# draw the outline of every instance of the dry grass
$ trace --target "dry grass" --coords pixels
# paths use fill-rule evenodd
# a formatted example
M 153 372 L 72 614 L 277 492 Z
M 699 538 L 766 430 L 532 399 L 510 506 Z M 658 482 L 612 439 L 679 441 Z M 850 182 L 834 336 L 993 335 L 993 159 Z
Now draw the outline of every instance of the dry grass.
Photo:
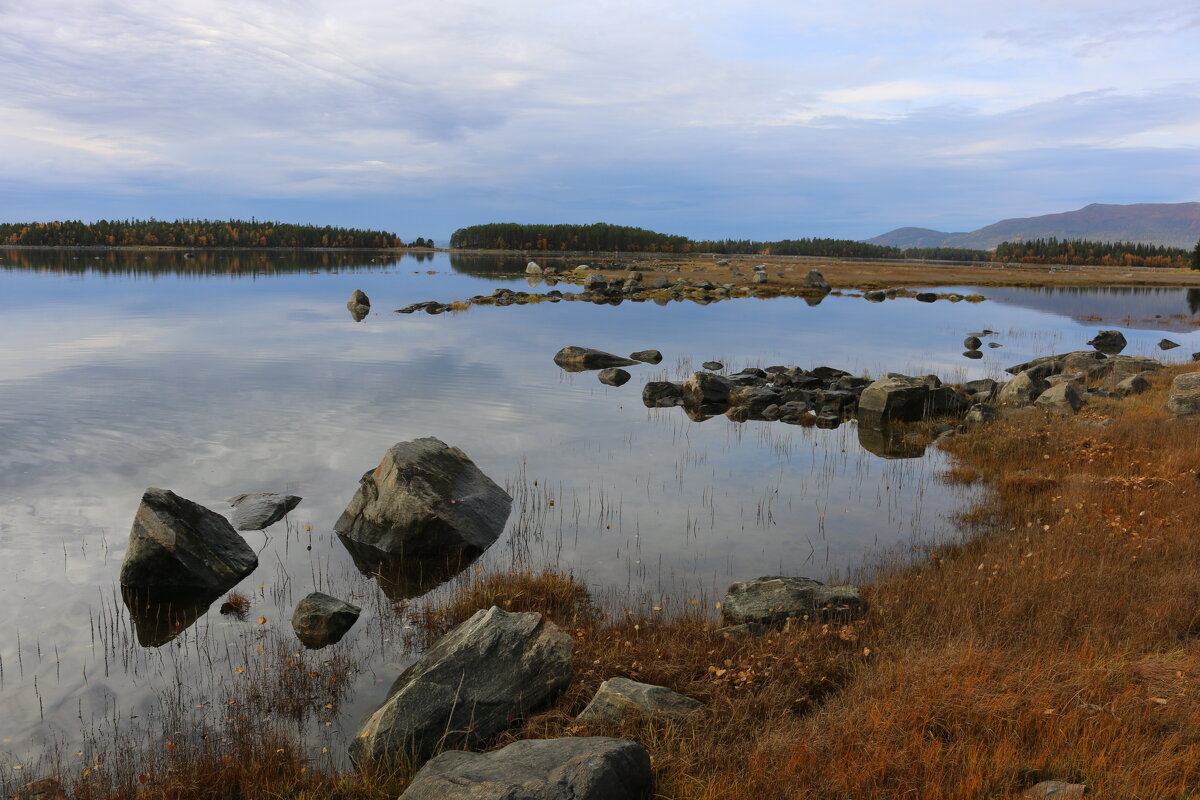
M 1029 408 L 945 444 L 956 459 L 947 479 L 982 486 L 979 501 L 963 514 L 964 539 L 913 563 L 883 569 L 865 590 L 872 610 L 851 627 L 804 624 L 752 638 L 725 638 L 702 612 L 672 616 L 601 613 L 572 579 L 556 574 L 481 576 L 443 608 L 430 610 L 422 621 L 435 634 L 487 606 L 543 611 L 574 636 L 576 679 L 560 703 L 501 736 L 497 746 L 519 737 L 610 734 L 641 740 L 653 753 L 657 797 L 750 800 L 769 798 L 1014 798 L 1036 780 L 1061 779 L 1087 783 L 1096 798 L 1193 798 L 1200 779 L 1200 544 L 1192 528 L 1200 513 L 1200 421 L 1170 420 L 1164 410 L 1170 371 L 1152 379 L 1152 390 L 1141 397 L 1092 406 L 1078 417 L 1057 417 Z M 243 730 L 232 760 L 200 748 L 185 758 L 149 757 L 145 790 L 78 794 L 85 798 L 380 798 L 397 795 L 407 776 L 313 774 L 287 747 Z M 583 725 L 573 720 L 602 680 L 619 675 L 669 687 L 701 700 L 707 708 L 696 720 L 632 719 L 619 724 Z

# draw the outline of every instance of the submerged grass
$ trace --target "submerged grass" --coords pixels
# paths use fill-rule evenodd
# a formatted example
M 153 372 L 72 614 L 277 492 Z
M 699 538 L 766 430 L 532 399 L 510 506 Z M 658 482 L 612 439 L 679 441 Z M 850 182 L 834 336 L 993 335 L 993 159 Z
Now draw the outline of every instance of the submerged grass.
M 555 573 L 478 575 L 444 604 L 417 616 L 419 635 L 431 639 L 484 607 L 542 611 L 574 637 L 576 678 L 556 706 L 519 723 L 493 745 L 525 737 L 607 734 L 636 739 L 652 750 L 657 798 L 1013 798 L 1039 779 L 1083 781 L 1098 798 L 1182 798 L 1193 796 L 1200 781 L 1200 545 L 1192 527 L 1200 512 L 1200 421 L 1170 419 L 1165 410 L 1166 388 L 1178 368 L 1151 378 L 1152 390 L 1139 397 L 1093 404 L 1076 417 L 1054 416 L 1037 409 L 1018 411 L 943 444 L 955 459 L 946 480 L 982 487 L 962 517 L 962 540 L 921 554 L 920 560 L 879 566 L 864 591 L 872 608 L 865 619 L 847 626 L 804 622 L 754 638 L 726 636 L 705 610 L 633 612 L 601 609 L 573 578 Z M 276 730 L 248 719 L 218 734 L 219 748 L 204 743 L 152 753 L 140 746 L 138 780 L 119 785 L 83 777 L 74 790 L 80 798 L 395 798 L 408 774 L 340 773 L 308 764 Z M 645 718 L 586 725 L 574 720 L 601 682 L 616 675 L 668 687 L 703 701 L 705 712 L 690 720 Z M 305 692 L 303 679 L 285 691 Z

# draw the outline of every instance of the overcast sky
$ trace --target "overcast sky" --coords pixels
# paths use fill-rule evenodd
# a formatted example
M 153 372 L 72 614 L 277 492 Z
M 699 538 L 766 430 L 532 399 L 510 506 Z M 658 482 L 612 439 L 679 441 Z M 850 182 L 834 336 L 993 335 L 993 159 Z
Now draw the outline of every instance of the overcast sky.
M 903 224 L 966 231 L 999 219 L 1069 210 L 1093 202 L 1172 202 L 1200 200 L 1200 5 L 1190 0 L 796 0 L 720 2 L 661 0 L 427 0 L 0 0 L 0 218 L 5 221 L 140 216 L 249 217 L 380 227 L 443 240 L 458 226 L 490 221 L 622 223 L 700 237 L 872 236 Z

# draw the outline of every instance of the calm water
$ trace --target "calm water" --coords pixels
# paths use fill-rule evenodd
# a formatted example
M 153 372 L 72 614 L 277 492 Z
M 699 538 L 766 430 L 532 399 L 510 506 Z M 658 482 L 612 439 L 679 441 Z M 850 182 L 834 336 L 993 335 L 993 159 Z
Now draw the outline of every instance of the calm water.
M 317 587 L 364 606 L 363 619 L 339 646 L 304 657 L 319 666 L 345 655 L 360 670 L 332 710 L 319 707 L 288 722 L 316 756 L 338 760 L 358 721 L 412 656 L 401 643 L 405 611 L 419 607 L 429 586 L 383 584 L 363 575 L 330 530 L 360 478 L 393 442 L 431 434 L 459 447 L 517 498 L 507 532 L 467 573 L 432 591 L 434 599 L 477 572 L 550 567 L 574 573 L 613 608 L 710 607 L 732 580 L 779 572 L 829 578 L 847 574 L 873 554 L 953 535 L 952 514 L 965 498 L 936 479 L 944 460 L 933 450 L 918 459 L 883 459 L 862 447 L 854 424 L 830 431 L 759 422 L 691 421 L 677 409 L 645 410 L 639 396 L 645 380 L 681 377 L 702 361 L 720 359 L 732 372 L 753 364 L 831 365 L 857 373 L 936 373 L 949 380 L 998 375 L 1006 365 L 1050 352 L 1081 348 L 1098 326 L 1123 328 L 1131 344 L 1126 352 L 1183 360 L 1200 345 L 1192 327 L 1200 299 L 1182 290 L 1104 291 L 980 290 L 993 299 L 977 305 L 830 297 L 815 307 L 794 299 L 605 306 L 571 303 L 487 308 L 439 316 L 390 312 L 413 301 L 465 298 L 507 284 L 524 288 L 523 261 L 406 257 L 398 261 L 354 254 L 157 256 L 0 250 L 0 658 L 0 784 L 49 751 L 69 761 L 93 738 L 138 731 L 160 714 L 165 696 L 203 722 L 216 712 L 208 705 L 272 648 L 298 648 L 287 624 L 296 601 Z M 260 568 L 239 587 L 255 604 L 244 622 L 204 609 L 162 632 L 132 619 L 115 583 L 133 515 L 146 486 L 164 487 L 226 514 L 228 495 L 263 490 L 297 493 L 305 499 L 286 521 L 245 537 L 260 553 Z M 602 386 L 593 373 L 565 374 L 550 358 L 567 343 L 624 353 L 654 347 L 666 355 L 662 365 L 629 368 L 635 378 L 621 389 Z M 961 338 L 985 327 L 1004 345 L 974 362 L 961 357 Z M 370 295 L 374 311 L 356 324 L 343 305 L 356 287 Z M 1164 333 L 1184 346 L 1164 356 L 1154 345 Z

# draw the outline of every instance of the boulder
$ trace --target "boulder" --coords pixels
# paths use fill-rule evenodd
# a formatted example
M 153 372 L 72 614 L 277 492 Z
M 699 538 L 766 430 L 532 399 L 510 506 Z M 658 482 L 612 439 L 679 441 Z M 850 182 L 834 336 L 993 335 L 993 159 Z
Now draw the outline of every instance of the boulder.
M 1181 346 L 1180 344 L 1168 339 L 1164 338 L 1158 343 L 1158 347 L 1162 350 L 1168 350 L 1176 348 Z
M 1083 404 L 1083 399 L 1075 384 L 1068 382 L 1063 382 L 1049 388 L 1036 398 L 1034 405 L 1040 408 L 1065 413 L 1076 413 Z
M 961 415 L 967 411 L 972 401 L 949 386 L 941 386 L 930 390 L 927 411 L 928 416 Z
M 187 590 L 209 593 L 220 593 L 234 586 L 258 566 L 256 554 L 222 515 L 164 489 L 147 488 L 135 516 L 120 575 L 121 586 L 142 589 Z
M 768 275 L 764 272 L 755 272 L 751 281 L 755 284 L 766 284 L 769 280 Z
M 607 282 L 603 276 L 598 273 L 590 273 L 585 279 L 583 285 L 585 290 L 592 291 L 602 290 L 607 288 Z
M 887 295 L 885 291 L 881 290 L 873 290 L 871 291 L 864 292 L 863 297 L 870 302 L 879 303 L 877 302 L 882 302 L 887 299 Z
M 1135 375 L 1124 378 L 1116 383 L 1114 389 L 1117 395 L 1124 397 L 1143 393 L 1149 389 L 1150 385 L 1148 381 L 1140 375 Z
M 914 421 L 923 419 L 927 415 L 930 396 L 930 386 L 924 379 L 897 375 L 892 375 L 873 382 L 864 389 L 858 398 L 858 412 L 860 417 L 882 421 Z
M 475 553 L 489 547 L 500 534 L 510 513 L 512 500 L 507 492 L 482 473 L 463 451 L 432 437 L 396 443 L 388 450 L 378 467 L 364 474 L 355 495 L 334 525 L 335 531 L 348 539 L 392 555 L 428 557 Z
M 1176 415 L 1189 415 L 1200 412 L 1200 372 L 1188 372 L 1176 376 L 1172 384 L 1167 405 L 1169 411 Z
M 781 398 L 777 390 L 763 386 L 740 386 L 734 388 L 729 395 L 729 402 L 733 405 L 746 409 L 751 416 L 760 416 L 763 410 L 772 405 L 778 405 Z
M 866 606 L 857 586 L 849 585 L 828 586 L 818 581 L 802 577 L 767 576 L 744 582 L 736 582 L 729 587 L 722 606 L 723 617 L 728 624 L 757 623 L 767 625 L 780 625 L 790 618 L 804 617 L 840 620 L 845 620 L 862 613 Z
M 536 612 L 506 612 L 496 607 L 479 611 L 439 640 L 397 678 L 382 705 L 365 720 L 348 750 L 355 765 L 421 763 L 443 748 L 471 747 L 507 729 L 513 720 L 550 703 L 568 687 L 572 676 L 573 639 Z
M 973 397 L 978 398 L 983 402 L 992 398 L 998 389 L 999 385 L 995 380 L 985 378 L 969 381 L 961 384 L 960 388 L 965 392 Z
M 301 600 L 294 611 L 291 622 L 294 631 L 302 643 L 310 649 L 319 649 L 340 641 L 361 615 L 361 608 L 320 592 L 312 592 Z
M 1000 417 L 1001 413 L 998 409 L 985 403 L 975 403 L 968 411 L 964 419 L 968 424 L 980 424 L 990 422 Z
M 611 386 L 618 387 L 623 385 L 629 381 L 631 377 L 630 373 L 625 370 L 618 368 L 609 368 L 601 370 L 598 374 L 598 378 L 601 383 Z
M 1109 358 L 1106 363 L 1110 366 L 1111 375 L 1125 376 L 1157 371 L 1162 369 L 1164 365 L 1160 362 L 1154 359 L 1146 357 L 1117 355 Z
M 365 306 L 369 308 L 371 304 L 367 295 L 360 290 L 356 289 L 347 303 L 347 307 L 353 310 L 353 307 L 358 305 Z
M 602 737 L 566 737 L 555 739 L 530 739 L 517 741 L 501 749 L 485 753 L 448 751 L 433 759 L 418 772 L 399 800 L 643 800 L 651 795 L 652 777 L 649 753 L 643 745 L 627 740 Z
M 832 290 L 831 285 L 821 272 L 815 269 L 813 269 L 808 272 L 803 282 L 803 289 L 812 290 L 828 293 Z
M 683 403 L 682 389 L 680 384 L 663 381 L 650 381 L 644 386 L 642 394 L 643 403 L 647 408 L 679 406 Z
M 663 357 L 660 351 L 654 350 L 644 350 L 631 353 L 629 357 L 636 361 L 652 364 L 658 364 L 662 362 Z
M 277 522 L 298 505 L 302 499 L 298 496 L 261 492 L 236 495 L 225 500 L 234 508 L 232 519 L 234 527 L 240 531 L 264 529 Z
M 1030 370 L 1020 373 L 1001 388 L 997 396 L 998 405 L 1019 406 L 1026 406 L 1030 405 L 1044 392 L 1049 388 L 1049 384 L 1041 377 L 1036 377 Z
M 631 714 L 649 715 L 653 714 L 676 715 L 687 715 L 703 707 L 699 701 L 663 687 L 639 682 L 622 677 L 614 677 L 602 683 L 590 703 L 576 718 L 580 721 L 618 721 Z
M 708 372 L 696 372 L 684 380 L 681 388 L 683 401 L 685 405 L 696 407 L 706 404 L 728 404 L 730 400 L 730 395 L 736 384 L 721 376 Z
M 595 349 L 573 346 L 568 346 L 561 349 L 554 357 L 554 362 L 567 371 L 581 371 L 634 365 L 639 362 Z
M 1103 330 L 1086 343 L 1099 351 L 1110 355 L 1120 353 L 1127 345 L 1127 340 L 1121 332 L 1116 330 Z
M 706 370 L 715 371 L 719 371 L 724 369 L 724 364 L 720 362 L 714 361 L 707 361 L 702 363 L 702 367 Z
M 968 350 L 977 350 L 981 348 L 982 344 L 981 339 L 975 336 L 967 336 L 963 341 L 964 347 Z
M 542 275 L 545 271 L 534 261 L 529 261 L 526 266 L 525 273 L 531 275 Z

